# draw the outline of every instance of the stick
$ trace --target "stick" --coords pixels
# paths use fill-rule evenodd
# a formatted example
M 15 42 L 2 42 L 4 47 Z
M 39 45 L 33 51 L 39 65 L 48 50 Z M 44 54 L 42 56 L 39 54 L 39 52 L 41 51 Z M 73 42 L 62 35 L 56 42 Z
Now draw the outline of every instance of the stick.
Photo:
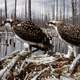
M 27 51 L 23 51 L 19 53 L 18 54 L 18 55 L 12 59 L 12 60 L 5 68 L 0 71 L 0 75 L 1 73 L 0 78 L 5 75 L 3 74 L 5 73 L 6 75 L 7 71 L 11 70 L 16 63 L 21 57 L 26 57 L 28 55 Z M 24 59 L 25 59 L 26 58 L 24 58 Z
M 3 58 L 2 57 L 0 61 L 3 61 L 9 58 L 12 58 L 15 54 L 16 56 L 18 52 L 19 54 L 19 51 L 16 51 L 12 52 L 12 53 L 8 55 Z
M 80 54 L 77 54 L 79 55 L 75 58 L 70 67 L 69 70 L 71 74 L 73 73 L 77 65 L 76 65 L 78 61 L 80 58 Z
M 51 69 L 48 67 L 46 68 L 41 71 L 39 71 L 39 73 L 30 80 L 37 80 L 37 79 L 41 74 L 47 70 Z

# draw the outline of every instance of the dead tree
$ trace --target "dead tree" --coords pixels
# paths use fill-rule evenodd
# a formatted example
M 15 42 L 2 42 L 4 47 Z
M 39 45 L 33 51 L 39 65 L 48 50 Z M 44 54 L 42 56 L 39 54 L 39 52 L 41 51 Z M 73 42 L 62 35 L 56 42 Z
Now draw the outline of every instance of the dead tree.
M 47 13 L 44 17 L 44 21 L 45 23 L 49 20 L 48 19 Z
M 79 15 L 80 13 L 80 0 L 78 0 L 79 6 Z
M 69 4 L 67 4 L 67 14 L 66 16 L 67 20 L 67 24 L 68 22 L 69 14 L 68 16 L 69 8 Z
M 62 20 L 62 11 L 60 6 L 60 20 Z
M 75 17 L 76 21 L 75 24 L 79 23 L 78 22 L 77 10 L 77 0 L 74 0 L 74 5 L 75 13 L 74 11 L 75 15 L 76 19 Z
M 15 8 L 14 19 L 16 19 L 16 14 L 17 4 L 17 0 L 15 0 Z
M 32 20 L 31 17 L 31 0 L 28 0 L 28 15 L 30 22 Z
M 77 11 L 76 6 L 76 0 L 72 0 L 72 22 L 74 26 L 76 24 L 75 19 Z
M 63 0 L 63 19 L 65 23 L 65 0 Z
M 60 4 L 59 9 L 59 20 L 62 20 L 62 16 L 63 18 L 62 13 L 62 6 Z M 64 0 L 59 0 L 59 3 L 62 4 L 62 1 Z
M 2 9 L 0 9 L 0 25 L 2 22 Z
M 58 20 L 58 0 L 56 0 L 56 20 Z
M 6 40 L 5 41 L 6 46 L 5 51 L 5 55 L 7 55 L 7 51 L 8 41 L 8 32 L 6 28 L 5 29 L 6 33 L 5 36 Z M 7 18 L 7 0 L 5 0 L 5 21 Z
M 25 0 L 25 21 L 27 18 L 27 0 Z
M 55 0 L 54 0 L 54 4 L 52 6 L 52 19 L 55 19 Z
M 74 0 L 72 0 L 72 21 L 73 19 L 72 23 L 74 24 Z
M 7 20 L 7 0 L 5 0 L 5 17 Z
M 80 14 L 80 0 L 78 0 L 78 2 L 79 6 L 78 4 L 79 10 L 79 16 Z M 80 18 L 78 18 L 78 22 L 80 26 Z

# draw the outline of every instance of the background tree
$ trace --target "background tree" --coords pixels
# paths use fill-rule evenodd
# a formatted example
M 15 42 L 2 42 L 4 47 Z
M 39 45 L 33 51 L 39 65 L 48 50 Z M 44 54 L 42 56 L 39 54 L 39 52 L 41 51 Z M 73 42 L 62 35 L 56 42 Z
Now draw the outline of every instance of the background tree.
M 0 25 L 2 22 L 2 9 L 0 9 Z
M 58 20 L 58 0 L 56 0 L 56 20 Z
M 31 18 L 31 0 L 28 0 L 28 14 L 29 20 L 33 20 Z
M 63 0 L 63 19 L 65 23 L 65 0 Z
M 57 1 L 54 0 L 54 2 L 52 6 L 52 18 L 54 21 L 55 17 L 55 2 Z
M 5 0 L 5 17 L 7 20 L 7 0 Z
M 76 0 L 72 0 L 72 22 L 74 26 L 76 24 L 76 20 L 75 20 L 77 13 L 76 2 Z
M 17 5 L 17 0 L 15 0 L 15 8 L 14 19 L 16 19 L 16 15 Z
M 25 21 L 27 18 L 27 0 L 25 0 Z

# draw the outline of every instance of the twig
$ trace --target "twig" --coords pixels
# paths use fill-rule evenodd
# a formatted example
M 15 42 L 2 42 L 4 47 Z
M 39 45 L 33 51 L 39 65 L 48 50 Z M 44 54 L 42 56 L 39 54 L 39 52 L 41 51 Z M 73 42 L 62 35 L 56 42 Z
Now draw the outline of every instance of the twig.
M 42 69 L 44 70 L 39 71 L 39 73 L 30 80 L 37 80 L 37 79 L 41 74 L 47 70 L 51 69 L 48 67 L 46 68 Z

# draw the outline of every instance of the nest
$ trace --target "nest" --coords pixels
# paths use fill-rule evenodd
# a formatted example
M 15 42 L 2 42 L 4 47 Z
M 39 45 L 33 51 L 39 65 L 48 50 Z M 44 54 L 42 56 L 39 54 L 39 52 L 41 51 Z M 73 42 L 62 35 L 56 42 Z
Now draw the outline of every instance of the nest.
M 8 55 L 0 60 L 0 80 L 58 80 L 62 79 L 60 80 L 65 80 L 66 77 L 69 80 L 74 80 L 75 77 L 75 80 L 77 75 L 78 77 L 80 73 L 78 72 L 80 71 L 78 66 L 76 73 L 77 72 L 79 73 L 77 74 L 75 73 L 73 78 L 67 74 L 69 74 L 69 65 L 71 64 L 72 60 L 63 58 L 64 57 L 60 57 L 59 55 L 52 56 L 46 55 L 40 55 L 36 56 L 26 51 L 16 51 L 14 52 L 9 55 Z

